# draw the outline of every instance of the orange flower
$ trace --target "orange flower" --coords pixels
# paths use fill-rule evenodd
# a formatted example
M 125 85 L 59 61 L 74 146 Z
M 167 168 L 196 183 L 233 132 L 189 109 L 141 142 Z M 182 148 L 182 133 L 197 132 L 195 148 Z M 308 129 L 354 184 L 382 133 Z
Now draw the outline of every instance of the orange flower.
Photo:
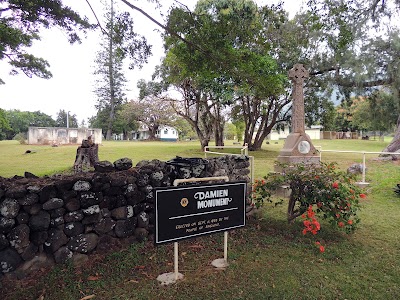
M 339 185 L 338 182 L 334 182 L 332 185 L 333 188 L 338 189 Z
M 362 193 L 362 194 L 359 195 L 361 199 L 362 197 L 363 199 L 366 198 L 366 195 Z
M 338 226 L 342 228 L 343 226 L 344 228 L 344 223 L 343 222 L 339 222 L 338 225 Z
M 347 224 L 348 223 L 350 225 L 354 224 L 353 223 L 353 220 L 348 220 Z
M 307 229 L 303 229 L 302 234 L 305 235 L 307 234 Z
M 320 230 L 320 223 L 315 219 L 313 219 L 313 222 L 312 222 L 316 229 L 316 230 Z
M 319 249 L 322 254 L 325 250 L 325 247 L 321 245 L 320 245 Z
M 313 218 L 315 215 L 314 211 L 313 213 L 312 205 L 310 205 L 308 209 L 307 214 L 309 218 Z

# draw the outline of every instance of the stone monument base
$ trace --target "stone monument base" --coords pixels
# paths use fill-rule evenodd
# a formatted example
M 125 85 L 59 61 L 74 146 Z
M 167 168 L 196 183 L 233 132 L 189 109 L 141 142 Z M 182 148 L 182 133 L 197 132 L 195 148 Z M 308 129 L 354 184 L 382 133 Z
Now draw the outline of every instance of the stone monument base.
M 320 157 L 318 152 L 313 145 L 308 135 L 304 133 L 291 133 L 286 139 L 283 147 L 277 159 L 279 163 L 291 165 L 302 163 L 308 165 L 319 164 L 320 160 Z M 282 172 L 281 167 L 275 165 L 275 172 Z

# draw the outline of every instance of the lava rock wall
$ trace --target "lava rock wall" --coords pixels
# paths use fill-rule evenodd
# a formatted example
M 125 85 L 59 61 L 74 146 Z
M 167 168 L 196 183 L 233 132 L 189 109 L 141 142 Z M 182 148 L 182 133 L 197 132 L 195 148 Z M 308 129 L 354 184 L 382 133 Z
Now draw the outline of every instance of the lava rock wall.
M 63 263 L 75 257 L 82 257 L 94 251 L 108 249 L 119 239 L 132 238 L 142 241 L 154 232 L 154 188 L 159 187 L 171 186 L 174 180 L 195 177 L 228 176 L 231 181 L 250 181 L 249 160 L 247 156 L 235 155 L 212 158 L 206 160 L 198 159 L 195 164 L 177 164 L 176 161 L 164 162 L 157 160 L 139 162 L 136 167 L 132 167 L 132 161 L 128 158 L 123 158 L 113 163 L 101 161 L 94 166 L 96 171 L 77 175 L 65 176 L 57 175 L 52 177 L 36 178 L 29 172 L 27 177 L 0 178 L 0 274 L 13 271 L 25 264 L 30 266 L 39 255 L 44 255 L 56 263 Z

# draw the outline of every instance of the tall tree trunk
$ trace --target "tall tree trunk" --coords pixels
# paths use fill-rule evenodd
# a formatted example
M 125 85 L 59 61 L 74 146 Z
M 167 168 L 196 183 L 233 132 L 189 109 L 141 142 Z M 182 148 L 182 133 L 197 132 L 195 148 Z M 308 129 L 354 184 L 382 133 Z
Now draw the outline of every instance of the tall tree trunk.
M 148 126 L 149 130 L 149 140 L 156 140 L 156 133 L 159 127 L 159 125 L 156 125 L 152 126 Z
M 398 116 L 395 134 L 392 141 L 382 152 L 400 152 L 400 115 Z M 395 160 L 399 159 L 399 155 L 392 155 L 393 160 Z M 386 155 L 380 155 L 383 156 L 388 156 Z
M 220 106 L 218 105 L 216 105 L 214 117 L 215 119 L 215 128 L 214 132 L 215 138 L 215 145 L 218 146 L 224 146 L 224 129 L 225 121 L 221 116 L 220 110 Z
M 110 100 L 110 108 L 109 119 L 107 125 L 107 126 L 106 140 L 111 140 L 112 134 L 112 129 L 113 123 L 115 116 L 115 97 L 114 80 L 113 73 L 114 75 L 113 64 L 113 34 L 114 16 L 113 1 L 115 0 L 111 0 L 111 15 L 110 17 L 111 29 L 109 32 L 110 35 L 109 42 L 108 56 L 109 62 L 108 60 L 109 66 L 108 67 L 109 74 Z

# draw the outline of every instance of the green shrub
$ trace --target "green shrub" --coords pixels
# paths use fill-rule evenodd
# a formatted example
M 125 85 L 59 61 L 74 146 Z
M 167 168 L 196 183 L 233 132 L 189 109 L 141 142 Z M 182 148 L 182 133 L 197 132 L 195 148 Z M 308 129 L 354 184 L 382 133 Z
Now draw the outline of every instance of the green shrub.
M 16 140 L 20 142 L 18 143 L 25 145 L 23 144 L 27 144 L 27 137 L 26 133 L 19 133 L 15 135 L 13 139 L 14 140 Z

